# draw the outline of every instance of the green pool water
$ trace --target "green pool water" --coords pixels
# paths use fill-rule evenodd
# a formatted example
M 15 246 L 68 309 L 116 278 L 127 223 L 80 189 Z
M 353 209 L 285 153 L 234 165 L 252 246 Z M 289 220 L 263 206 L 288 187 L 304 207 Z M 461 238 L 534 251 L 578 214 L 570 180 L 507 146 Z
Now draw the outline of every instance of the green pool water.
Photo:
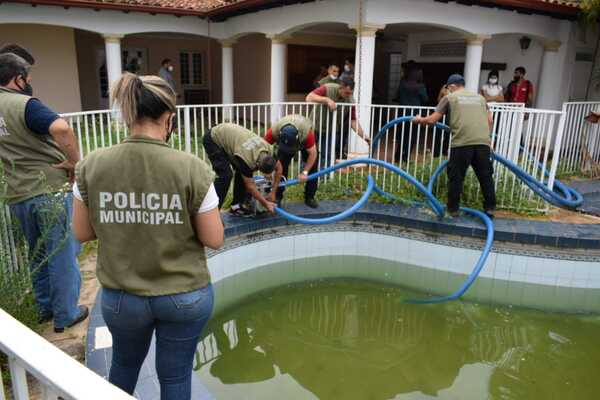
M 409 305 L 402 300 L 416 295 L 395 286 L 361 280 L 334 279 L 285 286 L 260 292 L 227 309 L 211 321 L 199 346 L 194 367 L 206 387 L 219 399 L 342 399 L 346 400 L 405 399 L 600 399 L 600 321 L 597 317 L 547 313 L 539 311 L 462 302 L 454 302 L 436 305 Z

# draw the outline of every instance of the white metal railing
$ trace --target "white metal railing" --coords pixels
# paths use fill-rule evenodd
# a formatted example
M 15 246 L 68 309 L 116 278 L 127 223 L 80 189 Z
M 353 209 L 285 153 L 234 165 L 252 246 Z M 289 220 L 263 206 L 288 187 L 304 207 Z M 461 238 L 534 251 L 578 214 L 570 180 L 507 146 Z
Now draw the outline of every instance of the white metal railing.
M 570 102 L 563 104 L 563 111 L 566 115 L 565 120 L 565 135 L 563 139 L 563 144 L 560 155 L 560 164 L 559 168 L 560 172 L 566 173 L 587 172 L 591 170 L 598 169 L 598 164 L 600 164 L 600 125 L 589 123 L 583 119 L 593 111 L 600 111 L 600 102 Z
M 12 384 L 12 396 L 14 400 L 30 400 L 29 388 L 27 374 L 32 376 L 42 385 L 42 399 L 57 399 L 59 396 L 65 400 L 73 399 L 124 400 L 133 399 L 133 397 L 124 392 L 87 368 L 35 333 L 8 314 L 0 309 L 0 351 L 8 356 L 8 361 Z M 6 396 L 2 384 L 2 379 L 0 375 L 0 400 L 6 400 Z
M 201 140 L 204 133 L 213 126 L 226 121 L 239 124 L 263 136 L 273 120 L 289 114 L 299 114 L 312 118 L 313 126 L 318 138 L 318 147 L 321 154 L 318 161 L 319 170 L 333 165 L 339 160 L 362 155 L 383 159 L 400 167 L 423 182 L 427 182 L 434 169 L 448 157 L 451 139 L 448 133 L 433 127 L 424 127 L 408 124 L 396 125 L 384 135 L 377 148 L 371 150 L 356 134 L 352 128 L 352 110 L 355 106 L 348 104 L 338 104 L 336 111 L 330 111 L 326 106 L 301 102 L 282 103 L 250 103 L 240 104 L 179 106 L 177 111 L 179 124 L 171 140 L 171 147 L 192 153 L 204 159 L 205 155 Z M 565 129 L 559 126 L 563 112 L 546 110 L 526 109 L 522 103 L 491 103 L 490 108 L 494 115 L 493 146 L 495 151 L 523 167 L 526 171 L 552 186 L 556 171 L 557 164 L 547 178 L 539 168 L 537 164 L 550 169 L 557 158 L 552 158 L 555 143 Z M 96 148 L 110 146 L 120 142 L 128 135 L 127 128 L 107 110 L 93 112 L 73 113 L 64 115 L 77 134 L 83 156 Z M 356 107 L 357 119 L 369 136 L 373 136 L 389 121 L 404 116 L 426 115 L 434 110 L 430 107 L 370 105 Z M 541 201 L 533 201 L 533 192 L 500 167 L 495 172 L 497 190 L 505 194 L 499 197 L 499 207 L 511 209 L 543 209 L 547 206 Z M 392 189 L 401 194 L 403 185 L 408 185 L 396 175 L 375 166 L 374 176 L 384 190 Z M 357 187 L 364 185 L 365 168 L 355 168 L 352 175 L 343 170 L 330 174 L 326 179 L 336 178 L 341 185 Z M 290 167 L 292 176 L 299 172 L 300 165 L 296 162 Z M 475 190 L 474 195 L 478 193 L 478 185 L 469 185 Z M 373 172 L 370 166 L 366 171 Z

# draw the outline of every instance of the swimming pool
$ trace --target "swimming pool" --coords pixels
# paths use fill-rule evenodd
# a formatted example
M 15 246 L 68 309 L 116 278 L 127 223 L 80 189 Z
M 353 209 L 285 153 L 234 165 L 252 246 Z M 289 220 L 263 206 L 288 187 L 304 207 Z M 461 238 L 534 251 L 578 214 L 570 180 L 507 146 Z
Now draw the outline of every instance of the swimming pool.
M 460 301 L 431 305 L 406 304 L 406 298 L 422 295 L 392 284 L 365 279 L 330 278 L 285 285 L 252 294 L 227 307 L 214 317 L 199 345 L 194 368 L 202 382 L 217 399 L 243 398 L 248 399 L 477 399 L 500 398 L 504 399 L 595 398 L 600 389 L 596 374 L 600 359 L 600 349 L 596 344 L 600 328 L 600 319 L 592 316 L 559 314 L 528 309 Z M 233 279 L 228 290 L 245 291 L 240 285 L 249 282 L 259 285 L 274 274 L 294 274 L 295 262 L 287 262 L 244 273 Z M 345 265 L 351 261 L 343 257 L 339 259 L 315 258 L 302 267 L 316 271 L 332 268 L 332 264 Z M 381 280 L 385 280 L 389 266 L 374 260 L 360 259 L 363 268 L 383 273 Z

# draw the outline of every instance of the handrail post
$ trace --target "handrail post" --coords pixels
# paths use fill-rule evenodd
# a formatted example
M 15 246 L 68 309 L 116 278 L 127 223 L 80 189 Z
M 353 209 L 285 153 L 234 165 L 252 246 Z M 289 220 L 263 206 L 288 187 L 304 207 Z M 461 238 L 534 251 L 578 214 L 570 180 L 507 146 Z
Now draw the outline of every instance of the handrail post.
M 559 122 L 556 139 L 553 151 L 553 154 L 551 166 L 548 179 L 548 188 L 552 190 L 554 186 L 560 155 L 566 119 L 566 104 L 563 105 L 562 113 Z
M 4 389 L 4 385 L 3 383 L 2 372 L 0 368 L 0 400 L 6 400 L 6 395 Z
M 332 129 L 331 136 L 331 142 L 330 155 L 331 157 L 329 165 L 326 166 L 329 167 L 336 164 L 335 163 L 336 159 L 335 160 L 336 155 L 335 148 L 336 148 L 337 128 L 337 115 L 338 111 L 337 109 L 333 111 L 332 123 L 331 125 Z M 334 174 L 333 170 L 330 175 L 330 178 L 333 178 Z
M 190 109 L 189 105 L 184 108 L 184 125 L 185 147 L 185 152 L 190 153 L 192 153 L 191 142 L 191 126 Z
M 22 366 L 18 364 L 17 360 L 13 357 L 9 357 L 9 369 L 12 381 L 13 397 L 16 400 L 30 400 L 25 370 Z

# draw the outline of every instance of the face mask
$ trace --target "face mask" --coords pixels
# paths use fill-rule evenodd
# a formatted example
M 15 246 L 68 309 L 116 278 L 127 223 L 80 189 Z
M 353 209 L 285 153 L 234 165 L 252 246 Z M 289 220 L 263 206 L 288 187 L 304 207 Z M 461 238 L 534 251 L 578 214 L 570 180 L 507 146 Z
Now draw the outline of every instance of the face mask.
M 337 76 L 333 74 L 331 74 L 330 77 L 332 80 L 337 80 Z
M 169 143 L 171 137 L 174 131 L 175 131 L 177 127 L 175 114 L 172 114 L 170 118 L 168 120 L 166 128 L 166 132 L 165 143 Z
M 497 84 L 498 80 L 498 78 L 490 78 L 489 81 L 489 83 L 493 85 Z
M 351 67 L 348 65 L 346 65 L 345 64 L 344 69 L 346 72 L 350 72 L 351 71 Z
M 25 83 L 26 84 L 22 87 L 19 85 L 17 85 L 22 93 L 28 96 L 32 96 L 33 92 L 33 89 L 31 85 L 26 81 L 26 77 L 22 77 L 22 78 Z
M 169 66 L 168 69 L 169 72 L 172 72 L 174 68 L 172 67 L 174 66 Z
M 520 79 L 520 75 L 514 75 L 514 81 L 518 81 Z

